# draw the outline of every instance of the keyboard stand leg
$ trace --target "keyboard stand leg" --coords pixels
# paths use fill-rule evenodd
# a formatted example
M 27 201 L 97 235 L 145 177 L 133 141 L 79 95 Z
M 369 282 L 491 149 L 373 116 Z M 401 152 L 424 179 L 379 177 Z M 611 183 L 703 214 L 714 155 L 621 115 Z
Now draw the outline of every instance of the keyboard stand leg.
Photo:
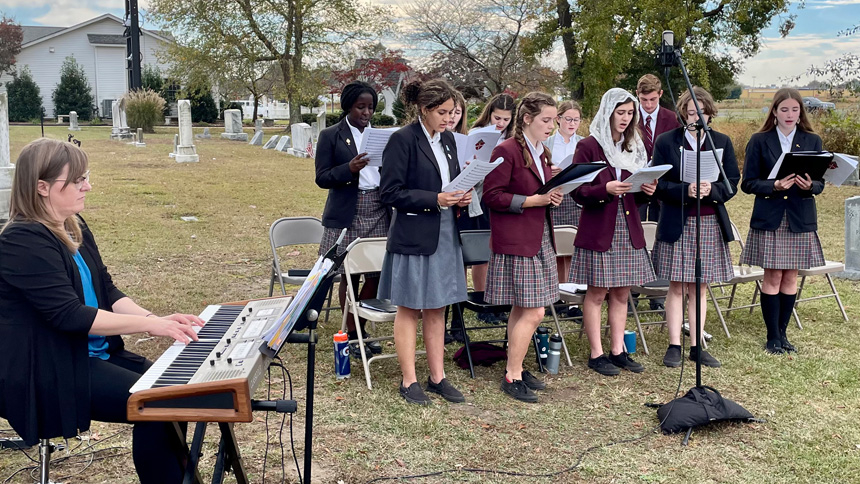
M 185 475 L 183 480 L 183 484 L 194 484 L 200 481 L 198 473 L 198 466 L 207 424 L 206 422 L 197 422 L 194 435 L 189 453 L 188 463 L 185 470 Z
M 212 480 L 212 484 L 221 484 L 226 470 L 232 468 L 237 484 L 246 484 L 249 482 L 247 478 L 241 458 L 232 423 L 219 423 L 221 434 L 220 443 Z

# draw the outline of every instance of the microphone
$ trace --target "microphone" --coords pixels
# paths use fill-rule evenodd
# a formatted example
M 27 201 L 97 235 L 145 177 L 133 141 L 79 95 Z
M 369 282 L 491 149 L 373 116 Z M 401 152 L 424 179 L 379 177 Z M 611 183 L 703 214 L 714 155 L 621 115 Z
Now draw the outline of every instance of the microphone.
M 660 49 L 657 55 L 657 60 L 659 65 L 665 68 L 671 67 L 676 64 L 676 59 L 674 43 L 674 34 L 672 30 L 663 31 L 661 45 Z

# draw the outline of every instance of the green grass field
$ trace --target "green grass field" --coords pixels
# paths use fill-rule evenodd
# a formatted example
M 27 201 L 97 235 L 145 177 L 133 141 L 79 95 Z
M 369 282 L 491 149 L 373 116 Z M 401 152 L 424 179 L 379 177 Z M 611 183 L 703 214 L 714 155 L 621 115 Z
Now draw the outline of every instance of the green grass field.
M 790 329 L 792 340 L 801 352 L 793 356 L 769 356 L 762 350 L 764 329 L 759 312 L 736 311 L 727 317 L 733 338 L 727 339 L 711 309 L 706 329 L 715 336 L 709 349 L 725 366 L 703 371 L 703 380 L 768 422 L 753 424 L 718 424 L 696 431 L 689 447 L 680 447 L 681 436 L 648 431 L 658 424 L 655 412 L 642 404 L 671 400 L 679 383 L 679 371 L 660 366 L 668 335 L 657 326 L 646 329 L 651 355 L 637 354 L 647 371 L 608 379 L 586 369 L 587 343 L 573 334 L 566 339 L 575 364 L 550 377 L 539 404 L 524 404 L 503 396 L 498 387 L 503 365 L 479 369 L 475 380 L 448 360 L 448 378 L 465 393 L 468 403 L 454 406 L 443 402 L 426 409 L 407 405 L 398 396 L 399 371 L 395 359 L 374 365 L 374 389 L 368 392 L 359 366 L 353 362 L 353 378 L 338 383 L 333 375 L 331 336 L 340 326 L 339 312 L 322 325 L 318 357 L 314 452 L 314 482 L 363 483 L 380 476 L 397 476 L 472 467 L 529 473 L 550 473 L 573 465 L 584 449 L 642 435 L 644 439 L 590 451 L 575 470 L 549 479 L 455 472 L 413 481 L 424 483 L 456 482 L 735 483 L 827 483 L 860 482 L 860 365 L 856 361 L 860 304 L 856 283 L 839 280 L 837 284 L 851 320 L 843 322 L 833 299 L 805 303 L 799 310 L 805 330 Z M 143 306 L 159 314 L 177 311 L 198 313 L 208 304 L 267 296 L 270 256 L 267 226 L 280 216 L 321 215 L 326 193 L 313 183 L 313 161 L 216 138 L 197 141 L 200 163 L 178 164 L 168 157 L 176 129 L 162 129 L 146 138 L 145 149 L 109 140 L 109 128 L 85 128 L 77 135 L 90 157 L 93 187 L 84 213 L 117 285 Z M 130 426 L 95 423 L 85 441 L 69 441 L 75 456 L 55 465 L 53 480 L 78 483 L 136 483 L 131 456 Z M 267 431 L 261 414 L 254 423 L 237 425 L 244 460 L 253 482 L 281 483 L 281 453 L 278 443 L 279 419 L 269 418 L 269 453 L 265 481 L 261 478 Z M 818 199 L 820 236 L 828 259 L 843 260 L 843 199 L 860 194 L 860 187 L 827 188 Z M 303 347 L 289 347 L 282 353 L 301 409 L 295 421 L 296 448 L 301 462 L 306 359 Z M 21 452 L 0 449 L 0 480 L 31 463 Z M 741 194 L 728 204 L 734 221 L 745 235 L 753 197 Z M 152 358 L 157 357 L 170 342 L 126 336 L 128 348 Z M 39 135 L 38 127 L 12 127 L 12 160 L 25 144 Z M 290 267 L 307 266 L 316 257 L 316 246 L 280 255 Z M 286 483 L 297 480 L 284 427 Z M 827 284 L 820 277 L 807 283 L 807 293 L 823 292 Z M 688 365 L 681 383 L 681 392 L 695 384 L 694 371 Z M 211 466 L 217 443 L 207 442 L 202 466 Z M 66 127 L 50 127 L 45 135 L 65 140 Z M 273 374 L 273 392 L 279 395 L 285 382 Z M 27 471 L 17 474 L 10 482 L 33 482 Z M 419 357 L 419 380 L 427 376 L 426 363 Z M 185 215 L 197 216 L 198 222 L 181 222 Z M 753 289 L 743 288 L 742 296 L 749 299 Z

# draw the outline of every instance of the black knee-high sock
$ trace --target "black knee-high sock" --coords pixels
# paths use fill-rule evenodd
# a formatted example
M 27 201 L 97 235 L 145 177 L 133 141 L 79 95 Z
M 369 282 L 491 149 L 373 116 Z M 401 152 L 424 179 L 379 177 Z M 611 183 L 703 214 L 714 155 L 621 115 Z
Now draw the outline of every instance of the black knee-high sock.
M 796 294 L 785 294 L 781 292 L 778 294 L 779 298 L 779 329 L 781 338 L 785 336 L 788 324 L 793 312 L 796 299 Z
M 762 314 L 767 330 L 767 341 L 780 340 L 779 326 L 780 308 L 780 296 L 777 294 L 771 295 L 761 292 L 761 304 Z

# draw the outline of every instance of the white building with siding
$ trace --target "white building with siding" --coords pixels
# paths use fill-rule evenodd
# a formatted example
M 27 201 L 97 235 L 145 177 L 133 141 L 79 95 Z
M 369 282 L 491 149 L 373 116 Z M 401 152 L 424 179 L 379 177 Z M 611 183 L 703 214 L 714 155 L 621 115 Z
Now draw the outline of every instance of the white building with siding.
M 121 97 L 127 91 L 126 41 L 123 36 L 125 28 L 121 19 L 111 14 L 105 14 L 90 20 L 68 27 L 22 26 L 23 34 L 22 49 L 16 60 L 16 68 L 20 71 L 24 66 L 28 66 L 34 80 L 39 87 L 46 116 L 69 113 L 55 113 L 51 95 L 60 81 L 60 71 L 65 58 L 72 55 L 83 68 L 90 85 L 99 116 L 110 117 L 110 101 Z M 164 73 L 168 66 L 157 59 L 156 52 L 163 51 L 172 40 L 170 36 L 162 32 L 141 29 L 140 44 L 143 65 L 157 65 Z M 5 83 L 13 78 L 9 75 L 3 75 L 0 79 L 0 92 L 5 91 Z

